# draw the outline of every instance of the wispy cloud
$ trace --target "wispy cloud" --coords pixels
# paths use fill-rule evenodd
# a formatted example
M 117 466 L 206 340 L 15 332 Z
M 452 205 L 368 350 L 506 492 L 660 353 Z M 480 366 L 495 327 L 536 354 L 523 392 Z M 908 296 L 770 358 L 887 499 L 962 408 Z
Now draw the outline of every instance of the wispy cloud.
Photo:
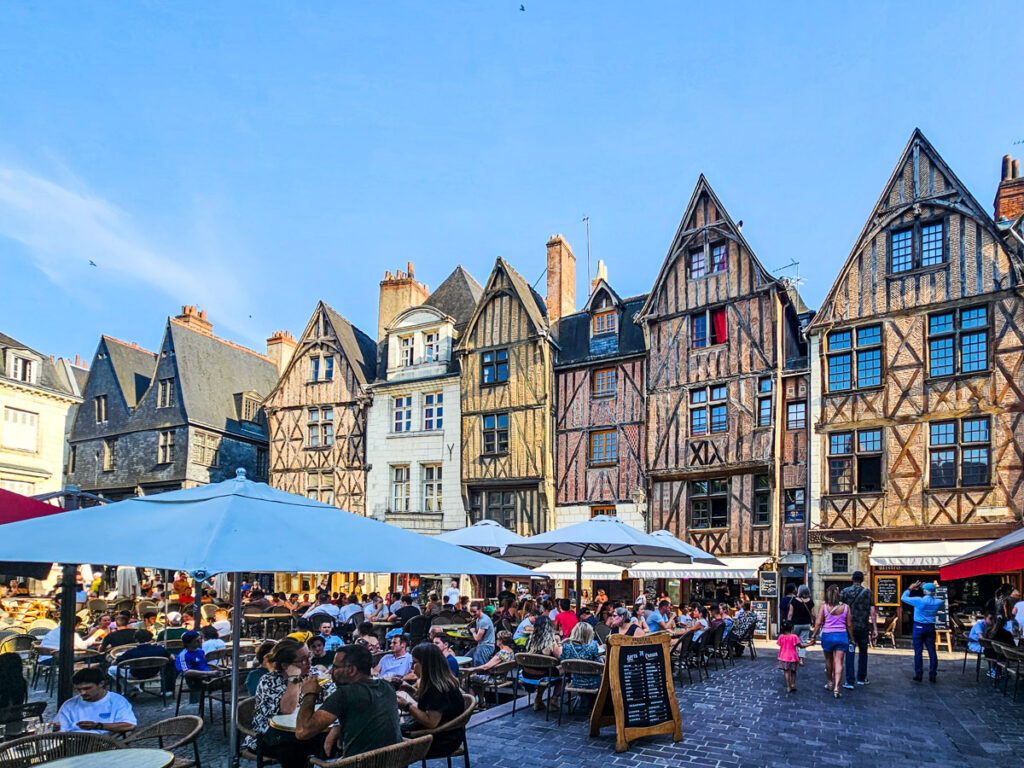
M 36 266 L 56 284 L 69 291 L 80 291 L 84 279 L 99 279 L 114 286 L 138 290 L 142 285 L 173 298 L 170 310 L 178 303 L 197 303 L 210 311 L 211 318 L 244 335 L 248 335 L 243 310 L 244 299 L 238 283 L 221 256 L 154 242 L 140 231 L 129 213 L 78 184 L 60 183 L 18 168 L 0 165 L 0 235 L 23 244 Z

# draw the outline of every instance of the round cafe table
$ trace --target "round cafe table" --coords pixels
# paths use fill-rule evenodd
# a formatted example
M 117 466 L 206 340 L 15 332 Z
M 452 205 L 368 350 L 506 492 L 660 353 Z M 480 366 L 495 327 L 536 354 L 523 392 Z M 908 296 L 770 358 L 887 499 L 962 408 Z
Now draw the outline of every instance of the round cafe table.
M 115 749 L 60 759 L 45 763 L 52 768 L 167 768 L 173 764 L 175 758 L 174 754 L 168 751 L 159 749 Z

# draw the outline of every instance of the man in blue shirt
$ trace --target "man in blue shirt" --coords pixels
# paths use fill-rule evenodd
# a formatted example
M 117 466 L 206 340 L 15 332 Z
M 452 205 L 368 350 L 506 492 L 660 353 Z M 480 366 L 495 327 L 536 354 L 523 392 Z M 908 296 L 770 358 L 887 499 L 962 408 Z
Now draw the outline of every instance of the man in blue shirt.
M 914 681 L 922 682 L 923 665 L 922 650 L 927 647 L 929 658 L 929 682 L 936 683 L 937 663 L 935 621 L 939 609 L 945 602 L 935 596 L 936 587 L 934 583 L 923 584 L 917 581 L 901 594 L 901 601 L 914 607 L 913 621 Z M 920 597 L 911 597 L 910 593 L 918 588 L 923 588 L 925 595 Z

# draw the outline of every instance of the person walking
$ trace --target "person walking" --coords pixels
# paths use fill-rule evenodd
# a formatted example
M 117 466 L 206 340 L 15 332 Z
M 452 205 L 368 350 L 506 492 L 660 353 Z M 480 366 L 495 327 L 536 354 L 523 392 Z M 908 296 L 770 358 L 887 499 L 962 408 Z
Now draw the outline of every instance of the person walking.
M 798 637 L 801 644 L 797 647 L 798 661 L 799 665 L 803 665 L 806 654 L 805 645 L 808 641 L 814 619 L 814 605 L 809 587 L 805 585 L 800 585 L 796 596 L 789 604 L 788 616 L 783 619 L 792 622 L 794 632 Z
M 784 620 L 781 625 L 781 632 L 777 640 L 779 651 L 777 667 L 784 672 L 784 677 L 787 693 L 796 692 L 796 677 L 799 664 L 798 649 L 803 649 L 804 645 L 794 631 L 793 623 L 788 620 Z
M 919 579 L 901 594 L 901 602 L 911 605 L 914 610 L 913 617 L 914 681 L 921 682 L 923 674 L 923 649 L 927 648 L 929 657 L 929 681 L 935 684 L 937 672 L 936 634 L 935 625 L 937 612 L 944 602 L 935 596 L 936 587 L 934 583 L 923 584 Z M 912 597 L 911 592 L 919 588 L 923 589 L 925 595 L 918 597 Z
M 870 639 L 877 637 L 877 610 L 872 591 L 863 586 L 864 573 L 856 570 L 851 576 L 852 584 L 841 591 L 840 600 L 850 607 L 852 634 L 845 661 L 846 681 L 842 687 L 853 690 L 856 685 L 868 685 L 867 668 L 868 662 L 867 653 Z
M 843 660 L 852 633 L 852 629 L 849 606 L 841 602 L 839 587 L 831 584 L 825 592 L 825 604 L 821 607 L 809 642 L 813 643 L 820 633 L 822 650 L 825 657 L 827 682 L 825 688 L 833 691 L 834 698 L 841 698 L 840 688 L 843 675 Z

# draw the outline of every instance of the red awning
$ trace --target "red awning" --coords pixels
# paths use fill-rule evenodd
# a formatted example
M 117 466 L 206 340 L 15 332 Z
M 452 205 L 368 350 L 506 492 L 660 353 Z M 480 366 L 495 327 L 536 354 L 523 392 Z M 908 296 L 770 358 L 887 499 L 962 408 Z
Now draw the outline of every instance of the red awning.
M 940 577 L 943 581 L 966 578 L 988 574 L 1010 572 L 1024 569 L 1024 527 L 962 556 L 941 567 Z
M 64 512 L 63 508 L 12 492 L 0 489 L 0 524 L 4 524 L 39 517 L 46 515 Z

